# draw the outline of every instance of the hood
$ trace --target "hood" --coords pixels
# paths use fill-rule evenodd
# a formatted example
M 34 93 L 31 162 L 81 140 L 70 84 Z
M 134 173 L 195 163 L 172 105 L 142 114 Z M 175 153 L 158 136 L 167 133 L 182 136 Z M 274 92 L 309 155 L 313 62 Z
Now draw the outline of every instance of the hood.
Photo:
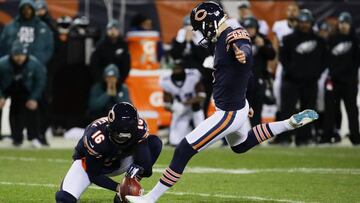
M 21 0 L 19 4 L 18 11 L 19 9 L 19 16 L 22 17 L 21 12 L 22 7 L 25 5 L 29 5 L 32 9 L 34 13 L 34 17 L 36 15 L 35 12 L 35 3 L 31 0 Z

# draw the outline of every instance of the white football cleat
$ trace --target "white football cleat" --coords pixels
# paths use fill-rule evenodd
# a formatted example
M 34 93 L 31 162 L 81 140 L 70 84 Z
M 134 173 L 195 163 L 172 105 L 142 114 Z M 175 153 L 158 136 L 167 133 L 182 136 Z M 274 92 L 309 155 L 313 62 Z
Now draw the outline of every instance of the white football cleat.
M 292 115 L 289 120 L 289 123 L 292 127 L 297 128 L 301 127 L 305 125 L 318 119 L 319 117 L 318 113 L 315 111 L 310 109 L 306 109 L 308 110 L 305 110 L 296 114 Z
M 128 202 L 133 203 L 155 203 L 155 202 L 146 198 L 146 196 L 132 196 L 128 195 L 126 196 L 125 197 L 127 201 L 128 199 Z

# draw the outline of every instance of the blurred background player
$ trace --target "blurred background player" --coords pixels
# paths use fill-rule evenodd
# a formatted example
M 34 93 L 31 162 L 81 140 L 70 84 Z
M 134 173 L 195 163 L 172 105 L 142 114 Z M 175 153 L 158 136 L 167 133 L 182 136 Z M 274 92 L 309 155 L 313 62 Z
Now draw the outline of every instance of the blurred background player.
M 10 126 L 12 134 L 13 145 L 19 147 L 23 141 L 23 131 L 25 127 L 27 130 L 28 139 L 32 142 L 33 147 L 39 148 L 41 145 L 39 141 L 39 128 L 40 122 L 39 118 L 38 103 L 42 95 L 42 93 L 45 87 L 46 79 L 46 68 L 36 58 L 29 54 L 26 44 L 21 43 L 18 41 L 14 41 L 11 51 L 11 54 L 0 58 L 0 109 L 3 108 L 6 96 L 11 98 L 10 115 Z
M 174 146 L 178 145 L 185 135 L 189 133 L 192 129 L 191 124 L 191 120 L 196 128 L 204 119 L 204 113 L 202 110 L 202 104 L 206 96 L 204 89 L 204 87 L 201 82 L 201 76 L 199 72 L 195 69 L 185 69 L 183 63 L 179 60 L 177 60 L 173 69 L 171 75 L 162 77 L 160 80 L 160 85 L 164 91 L 164 101 L 166 109 L 172 112 L 172 116 L 171 121 L 169 139 L 169 144 Z
M 168 189 L 176 184 L 180 178 L 188 162 L 195 155 L 225 136 L 232 150 L 236 153 L 243 153 L 260 143 L 282 132 L 298 128 L 319 118 L 317 114 L 314 110 L 307 110 L 292 116 L 288 119 L 282 121 L 264 124 L 255 126 L 251 131 L 245 123 L 248 115 L 252 117 L 249 105 L 246 99 L 246 90 L 251 72 L 252 60 L 251 41 L 249 35 L 244 28 L 232 29 L 226 22 L 227 17 L 220 5 L 212 1 L 206 1 L 197 5 L 191 12 L 191 20 L 194 30 L 200 30 L 209 43 L 215 43 L 215 47 L 214 98 L 217 110 L 214 114 L 205 120 L 182 140 L 176 148 L 171 162 L 156 185 L 149 193 L 144 196 L 139 197 L 135 196 L 125 196 L 132 203 L 152 203 L 157 201 Z
M 150 177 L 152 174 L 152 166 L 156 161 L 162 149 L 162 142 L 157 136 L 149 135 L 147 125 L 143 119 L 139 118 L 137 111 L 130 103 L 118 103 L 110 110 L 107 117 L 103 117 L 96 120 L 89 124 L 80 140 L 75 148 L 73 156 L 74 161 L 71 166 L 61 184 L 60 190 L 56 192 L 55 198 L 57 203 L 76 203 L 82 194 L 92 182 L 93 183 L 103 188 L 116 192 L 115 198 L 118 198 L 120 191 L 120 184 L 111 179 L 109 176 L 116 176 L 126 172 L 125 176 L 130 177 L 135 177 L 139 180 L 143 177 Z
M 310 11 L 306 9 L 302 9 L 298 17 L 298 24 L 296 30 L 291 34 L 283 38 L 283 45 L 280 50 L 280 60 L 283 67 L 281 90 L 281 118 L 285 119 L 296 112 L 297 110 L 296 106 L 298 101 L 300 102 L 300 109 L 313 109 L 316 107 L 317 89 L 317 83 L 322 73 L 326 67 L 326 46 L 325 41 L 314 33 L 312 28 L 313 26 L 314 19 Z M 307 126 L 296 131 L 295 144 L 298 145 L 308 145 L 312 140 L 312 130 L 311 126 Z M 281 141 L 285 144 L 287 143 L 291 143 L 291 138 L 289 133 L 286 133 Z
M 131 65 L 130 64 L 130 56 L 127 43 L 124 41 L 123 37 L 120 32 L 119 28 L 120 26 L 118 20 L 111 20 L 106 27 L 106 31 L 105 35 L 98 43 L 92 55 L 91 60 L 91 66 L 93 74 L 93 78 L 97 81 L 102 80 L 101 76 L 104 69 L 107 65 L 111 64 L 115 64 L 119 70 L 120 75 L 119 82 L 122 83 L 125 81 L 129 74 Z
M 300 11 L 299 7 L 296 3 L 292 3 L 287 6 L 286 13 L 286 19 L 275 21 L 271 31 L 274 33 L 273 46 L 276 51 L 276 57 L 273 64 L 275 71 L 275 75 L 273 85 L 273 91 L 276 103 L 277 108 L 276 119 L 278 120 L 280 119 L 281 103 L 281 86 L 283 66 L 279 60 L 279 55 L 280 49 L 283 44 L 283 38 L 288 35 L 292 33 L 296 27 L 297 23 L 297 19 Z M 284 143 L 288 142 L 286 136 L 278 135 L 271 143 L 273 144 Z
M 266 96 L 265 94 L 267 87 L 270 83 L 271 75 L 267 67 L 269 61 L 274 59 L 276 54 L 270 40 L 264 35 L 258 32 L 259 27 L 257 19 L 253 17 L 248 17 L 243 20 L 242 25 L 247 31 L 249 35 L 252 42 L 252 48 L 253 62 L 252 69 L 254 80 L 253 100 L 252 107 L 254 111 L 254 115 L 251 119 L 250 117 L 251 125 L 254 126 L 262 122 L 261 116 L 263 104 L 265 103 Z
M 2 31 L 0 38 L 0 57 L 10 53 L 11 48 L 12 44 L 16 39 L 22 43 L 27 43 L 29 47 L 28 46 L 29 53 L 38 59 L 45 67 L 51 58 L 53 51 L 53 38 L 52 33 L 49 27 L 36 16 L 34 2 L 30 0 L 22 0 L 19 5 L 19 14 L 13 21 L 6 25 Z
M 251 10 L 251 5 L 249 1 L 247 0 L 241 0 L 238 6 L 239 21 L 241 25 L 245 19 L 245 18 L 250 17 L 254 17 L 254 16 Z M 269 34 L 269 27 L 266 21 L 261 19 L 258 19 L 258 32 L 266 36 Z
M 328 41 L 329 47 L 329 70 L 330 78 L 327 84 L 328 90 L 332 92 L 332 99 L 327 101 L 325 117 L 326 121 L 325 124 L 325 132 L 321 141 L 323 143 L 331 143 L 339 139 L 335 127 L 336 125 L 337 111 L 340 107 L 340 101 L 343 99 L 349 122 L 349 131 L 350 129 L 349 139 L 353 145 L 359 145 L 360 143 L 359 124 L 357 100 L 358 88 L 358 69 L 360 64 L 359 53 L 359 42 L 352 27 L 352 16 L 347 12 L 342 12 L 338 18 L 338 33 L 330 37 Z
M 210 102 L 212 94 L 212 81 L 213 79 L 212 75 L 213 69 L 204 68 L 203 63 L 206 57 L 212 55 L 212 51 L 210 51 L 199 45 L 199 41 L 203 38 L 202 34 L 199 32 L 193 32 L 190 20 L 190 16 L 186 15 L 183 20 L 183 24 L 182 28 L 177 31 L 177 35 L 172 41 L 172 47 L 170 51 L 171 56 L 176 60 L 182 60 L 184 68 L 197 69 L 201 74 L 201 80 L 203 85 L 205 89 L 206 97 L 203 103 L 203 109 L 206 116 Z
M 90 92 L 89 107 L 89 112 L 91 120 L 101 117 L 106 116 L 110 108 L 114 105 L 119 102 L 127 102 L 131 103 L 127 86 L 119 81 L 121 77 L 118 68 L 115 64 L 110 64 L 103 70 L 103 81 L 97 83 L 93 85 Z

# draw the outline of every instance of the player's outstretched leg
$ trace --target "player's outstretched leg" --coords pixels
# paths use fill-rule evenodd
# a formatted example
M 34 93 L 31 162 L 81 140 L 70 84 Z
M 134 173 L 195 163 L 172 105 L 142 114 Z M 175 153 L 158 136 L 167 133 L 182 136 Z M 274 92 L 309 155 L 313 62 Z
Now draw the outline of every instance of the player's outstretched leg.
M 173 158 L 170 165 L 165 171 L 163 175 L 157 184 L 149 193 L 144 196 L 134 197 L 136 196 L 126 196 L 127 200 L 132 203 L 153 203 L 171 187 L 179 180 L 187 164 L 191 157 L 199 151 L 194 150 L 185 138 L 184 138 L 176 148 L 174 154 Z
M 260 124 L 254 127 L 248 132 L 248 136 L 246 140 L 240 144 L 235 146 L 231 147 L 234 152 L 239 153 L 243 153 L 260 143 L 286 131 L 295 130 L 293 129 L 299 128 L 311 122 L 315 121 L 319 117 L 316 111 L 308 109 L 296 114 L 292 115 L 289 119 L 281 121 L 264 124 Z

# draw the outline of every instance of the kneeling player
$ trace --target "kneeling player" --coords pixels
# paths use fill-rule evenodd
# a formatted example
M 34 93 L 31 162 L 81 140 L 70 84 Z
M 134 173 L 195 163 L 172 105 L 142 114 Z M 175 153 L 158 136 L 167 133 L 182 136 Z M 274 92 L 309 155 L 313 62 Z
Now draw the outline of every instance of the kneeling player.
M 185 136 L 187 134 L 191 131 L 190 125 L 191 119 L 196 128 L 204 119 L 204 113 L 201 107 L 202 103 L 206 96 L 203 85 L 201 82 L 201 75 L 199 71 L 195 69 L 185 69 L 181 60 L 177 60 L 173 69 L 172 74 L 162 77 L 160 81 L 160 85 L 164 91 L 164 101 L 166 109 L 172 111 L 172 117 L 170 129 L 169 140 L 169 144 L 174 146 L 178 145 Z
M 79 141 L 75 149 L 73 157 L 74 162 L 67 173 L 61 184 L 60 190 L 56 194 L 56 203 L 75 203 L 91 183 L 93 183 L 99 186 L 113 191 L 119 194 L 120 190 L 120 185 L 108 177 L 118 175 L 126 172 L 126 176 L 135 177 L 139 179 L 143 177 L 150 177 L 152 174 L 152 167 L 161 152 L 162 144 L 161 140 L 156 136 L 149 135 L 145 121 L 139 117 L 136 109 L 130 103 L 117 103 L 109 112 L 108 117 L 99 118 L 86 127 L 84 135 Z

